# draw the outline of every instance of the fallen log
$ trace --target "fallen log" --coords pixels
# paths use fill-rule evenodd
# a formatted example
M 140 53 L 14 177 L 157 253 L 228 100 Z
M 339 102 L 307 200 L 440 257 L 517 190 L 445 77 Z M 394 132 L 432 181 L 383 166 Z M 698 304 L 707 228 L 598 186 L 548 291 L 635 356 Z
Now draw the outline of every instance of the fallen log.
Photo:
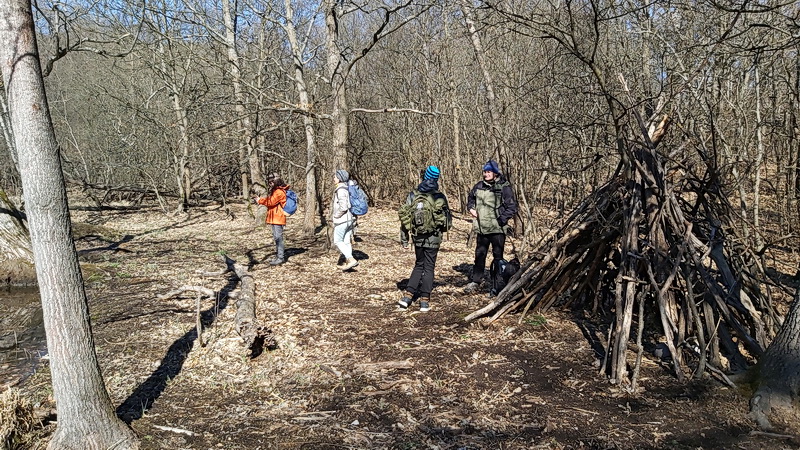
M 203 299 L 211 299 L 218 301 L 227 298 L 235 300 L 237 308 L 234 320 L 237 333 L 243 340 L 243 344 L 251 353 L 251 357 L 257 356 L 262 352 L 264 347 L 271 348 L 277 346 L 271 331 L 259 322 L 256 315 L 257 301 L 255 290 L 255 283 L 252 277 L 244 266 L 238 264 L 232 259 L 221 254 L 218 259 L 226 265 L 225 271 L 214 273 L 204 273 L 204 275 L 219 275 L 230 272 L 235 274 L 240 282 L 239 293 L 217 291 L 201 286 L 187 285 L 170 291 L 158 297 L 159 301 L 178 296 L 186 292 L 196 292 L 196 318 L 197 334 L 200 345 L 205 346 L 202 337 L 203 325 L 201 319 L 201 303 Z
M 276 345 L 271 331 L 258 322 L 256 315 L 257 300 L 255 292 L 255 284 L 254 280 L 245 267 L 224 255 L 220 255 L 220 259 L 224 262 L 229 270 L 236 274 L 240 281 L 240 292 L 236 302 L 237 308 L 235 318 L 235 329 L 243 341 L 244 346 L 252 352 L 250 357 L 255 357 L 263 351 L 263 347 L 272 347 Z

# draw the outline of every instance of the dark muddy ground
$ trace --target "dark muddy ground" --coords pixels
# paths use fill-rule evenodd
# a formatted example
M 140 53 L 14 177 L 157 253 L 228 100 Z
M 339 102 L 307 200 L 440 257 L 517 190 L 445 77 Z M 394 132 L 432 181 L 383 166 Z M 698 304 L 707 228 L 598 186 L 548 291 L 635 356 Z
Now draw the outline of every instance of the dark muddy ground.
M 753 433 L 754 425 L 746 418 L 747 398 L 711 379 L 679 384 L 665 363 L 650 355 L 642 367 L 641 392 L 630 394 L 609 383 L 598 372 L 603 325 L 572 312 L 504 318 L 489 328 L 463 322 L 463 317 L 487 303 L 486 294 L 462 295 L 474 249 L 465 247 L 467 223 L 459 221 L 440 252 L 431 312 L 397 311 L 395 303 L 413 264 L 413 251 L 403 251 L 398 243 L 395 211 L 373 210 L 361 219 L 356 254 L 361 266 L 345 274 L 336 269 L 337 251 L 325 249 L 324 239 L 302 239 L 299 212 L 287 226 L 289 263 L 275 268 L 265 263 L 273 253 L 271 233 L 255 229 L 243 205 L 233 205 L 234 220 L 218 208 L 194 210 L 187 216 L 168 216 L 157 211 L 73 212 L 99 357 L 107 385 L 120 415 L 130 422 L 146 449 L 389 448 L 401 449 L 660 448 L 686 449 L 707 448 L 797 448 L 800 440 Z M 251 359 L 233 328 L 235 301 L 202 299 L 205 347 L 199 344 L 195 329 L 195 294 L 160 300 L 159 296 L 179 287 L 193 285 L 223 291 L 239 288 L 232 276 L 202 276 L 223 268 L 214 256 L 221 252 L 249 267 L 257 282 L 258 316 L 273 332 L 278 346 Z M 51 404 L 47 365 L 23 386 L 26 394 L 43 406 Z M 785 418 L 777 433 L 798 435 L 797 418 Z

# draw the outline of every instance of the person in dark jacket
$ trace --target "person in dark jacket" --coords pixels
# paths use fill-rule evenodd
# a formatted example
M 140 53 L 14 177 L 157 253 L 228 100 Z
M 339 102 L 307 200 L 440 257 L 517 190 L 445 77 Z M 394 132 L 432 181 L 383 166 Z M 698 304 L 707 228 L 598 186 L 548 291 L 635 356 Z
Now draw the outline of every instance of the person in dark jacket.
M 464 293 L 472 293 L 476 291 L 484 274 L 489 247 L 491 244 L 493 260 L 502 260 L 504 249 L 508 222 L 517 213 L 517 203 L 512 187 L 502 174 L 496 161 L 490 159 L 483 167 L 483 177 L 470 191 L 467 201 L 467 208 L 473 217 L 473 231 L 476 237 L 476 245 L 475 258 L 470 281 L 464 288 Z
M 427 207 L 431 209 L 431 223 L 435 224 L 430 232 L 426 229 L 430 224 L 417 227 L 401 222 L 401 244 L 404 249 L 409 249 L 409 238 L 413 241 L 416 259 L 415 264 L 406 287 L 406 294 L 397 303 L 400 309 L 405 310 L 415 301 L 419 299 L 419 312 L 426 312 L 430 310 L 430 298 L 433 287 L 435 265 L 444 232 L 448 230 L 452 224 L 452 220 L 447 200 L 444 194 L 439 191 L 438 182 L 440 171 L 436 166 L 427 166 L 423 176 L 423 180 L 416 189 L 407 196 L 405 204 L 409 207 L 419 209 Z M 421 196 L 427 196 L 430 201 L 425 206 Z

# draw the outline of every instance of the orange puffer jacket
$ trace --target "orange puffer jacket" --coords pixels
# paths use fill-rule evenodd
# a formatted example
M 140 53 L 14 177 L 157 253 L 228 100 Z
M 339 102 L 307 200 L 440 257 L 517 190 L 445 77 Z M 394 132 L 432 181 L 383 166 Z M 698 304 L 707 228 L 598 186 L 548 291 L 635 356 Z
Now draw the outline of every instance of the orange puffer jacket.
M 268 197 L 262 197 L 258 198 L 258 203 L 267 207 L 268 209 L 266 220 L 266 224 L 281 225 L 286 225 L 286 215 L 283 210 L 286 203 L 286 189 L 289 189 L 289 186 L 282 186 L 274 189 Z

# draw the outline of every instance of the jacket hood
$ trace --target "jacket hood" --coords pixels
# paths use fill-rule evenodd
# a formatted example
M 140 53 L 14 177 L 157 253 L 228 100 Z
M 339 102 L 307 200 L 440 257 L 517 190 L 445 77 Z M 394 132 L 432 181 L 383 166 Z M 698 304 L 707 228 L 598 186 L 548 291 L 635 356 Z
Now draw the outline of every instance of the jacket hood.
M 426 192 L 424 193 L 438 191 L 439 189 L 438 183 L 438 179 L 428 179 L 421 182 L 418 187 L 417 190 L 421 192 Z

